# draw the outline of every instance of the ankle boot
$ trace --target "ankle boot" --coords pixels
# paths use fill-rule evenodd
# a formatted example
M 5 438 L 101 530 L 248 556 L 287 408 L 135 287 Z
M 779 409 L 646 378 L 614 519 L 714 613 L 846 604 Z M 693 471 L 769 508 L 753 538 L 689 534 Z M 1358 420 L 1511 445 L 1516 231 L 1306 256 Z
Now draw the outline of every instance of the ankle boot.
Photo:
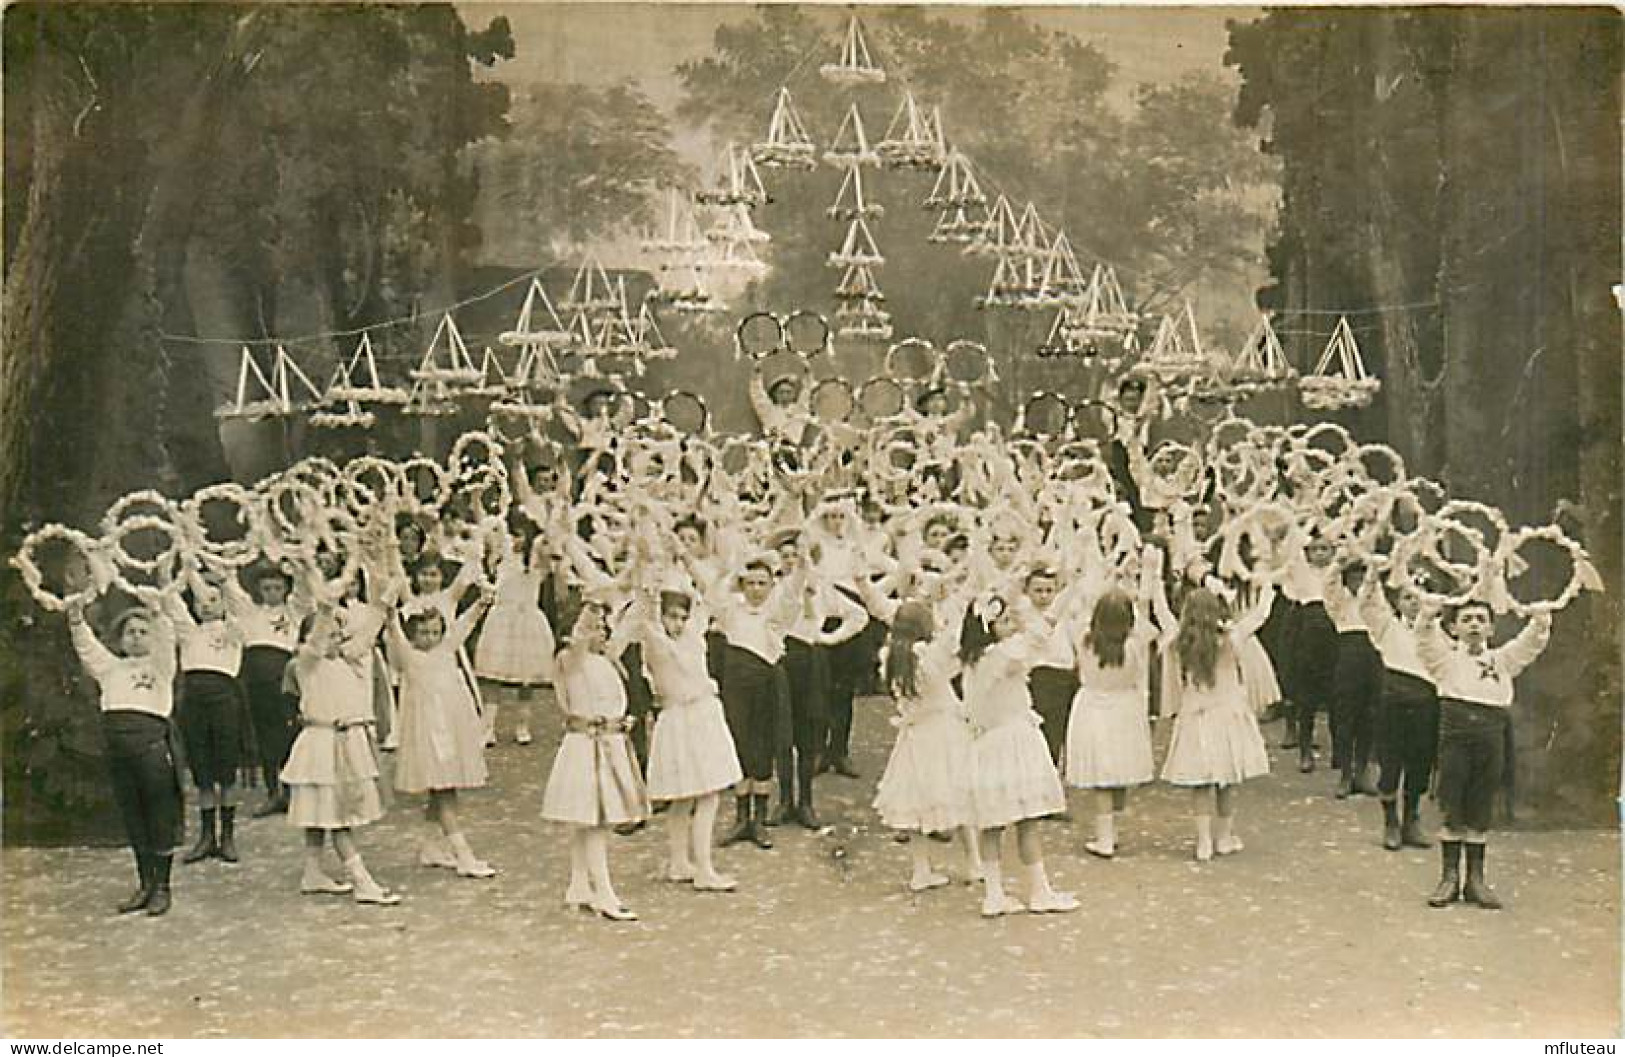
M 119 904 L 117 909 L 120 914 L 132 913 L 144 910 L 152 897 L 153 887 L 153 870 L 151 858 L 147 853 L 135 851 L 138 870 L 138 885 L 132 894 Z
M 723 847 L 751 840 L 752 834 L 752 797 L 748 795 L 739 795 L 735 797 L 736 809 L 735 825 L 721 841 Z
M 1393 851 L 1399 850 L 1402 845 L 1402 833 L 1399 819 L 1398 806 L 1393 799 L 1383 799 L 1381 803 L 1384 820 L 1384 828 L 1383 845 L 1386 850 Z
M 1468 843 L 1466 847 L 1467 876 L 1462 895 L 1465 901 L 1489 910 L 1499 910 L 1505 905 L 1487 884 L 1484 876 L 1486 845 L 1482 843 Z
M 805 829 L 816 831 L 822 828 L 822 823 L 813 806 L 813 769 L 809 760 L 804 764 L 798 762 L 797 780 L 798 784 L 798 804 L 795 816 L 797 822 Z
M 146 913 L 151 916 L 161 916 L 169 911 L 171 904 L 170 882 L 172 855 L 166 854 L 153 856 L 153 884 L 152 895 L 146 906 Z
M 216 856 L 219 851 L 216 835 L 216 808 L 201 808 L 199 814 L 199 833 L 193 846 L 183 857 L 183 863 L 192 864 Z
M 239 858 L 234 839 L 234 825 L 236 810 L 234 806 L 222 806 L 219 810 L 219 824 L 218 857 L 229 864 L 238 862 Z
M 1405 805 L 1401 839 L 1404 846 L 1419 848 L 1431 847 L 1431 842 L 1422 829 L 1417 799 L 1407 796 Z
M 750 826 L 750 839 L 759 849 L 768 850 L 773 848 L 773 842 L 767 833 L 764 824 L 767 817 L 769 797 L 765 794 L 760 794 L 752 797 L 752 820 Z
M 1447 906 L 1457 901 L 1461 896 L 1460 879 L 1460 866 L 1462 842 L 1458 840 L 1442 840 L 1440 844 L 1442 869 L 1441 878 L 1438 885 L 1427 901 L 1429 905 L 1436 908 Z

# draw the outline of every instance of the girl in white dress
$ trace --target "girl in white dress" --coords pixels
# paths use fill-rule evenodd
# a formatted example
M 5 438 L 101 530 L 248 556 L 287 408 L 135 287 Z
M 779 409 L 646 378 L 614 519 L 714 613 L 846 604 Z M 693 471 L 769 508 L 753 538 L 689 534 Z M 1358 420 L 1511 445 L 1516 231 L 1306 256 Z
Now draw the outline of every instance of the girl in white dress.
M 1108 859 L 1115 857 L 1117 818 L 1126 808 L 1128 788 L 1150 782 L 1154 776 L 1148 697 L 1151 649 L 1157 633 L 1149 614 L 1149 592 L 1161 590 L 1161 550 L 1147 547 L 1139 598 L 1119 589 L 1109 589 L 1095 602 L 1087 631 L 1075 645 L 1079 686 L 1071 709 L 1066 738 L 1066 781 L 1071 787 L 1092 790 L 1096 836 L 1083 845 L 1089 853 Z
M 548 537 L 538 532 L 527 553 L 522 535 L 512 534 L 507 540 L 496 571 L 494 603 L 481 629 L 472 662 L 478 677 L 501 686 L 485 703 L 490 732 L 494 735 L 499 694 L 505 694 L 519 712 L 515 721 L 515 741 L 521 745 L 531 744 L 530 707 L 536 688 L 552 681 L 556 646 L 553 631 L 539 604 L 542 583 L 548 574 Z
M 459 651 L 491 599 L 488 591 L 482 591 L 479 601 L 451 622 L 449 634 L 445 617 L 436 607 L 410 609 L 403 628 L 399 618 L 392 618 L 387 629 L 392 653 L 398 658 L 401 671 L 400 730 L 395 789 L 407 793 L 429 793 L 428 818 L 439 829 L 426 840 L 420 851 L 420 864 L 455 868 L 460 876 L 475 878 L 493 877 L 497 871 L 474 855 L 460 825 L 457 807 L 457 790 L 483 787 L 488 779 L 484 756 L 484 729 L 457 658 Z
M 374 641 L 393 601 L 365 608 L 359 615 L 324 605 L 313 618 L 293 661 L 300 688 L 301 729 L 280 777 L 290 790 L 289 823 L 304 830 L 306 856 L 300 891 L 307 894 L 351 894 L 357 903 L 380 905 L 398 904 L 401 897 L 376 883 L 364 864 L 352 831 L 383 816 L 379 785 L 379 771 L 373 745 L 372 654 Z M 328 833 L 350 879 L 345 883 L 328 876 L 320 862 Z
M 899 712 L 892 722 L 899 732 L 873 802 L 887 827 L 924 834 L 966 830 L 965 847 L 977 849 L 971 784 L 972 734 L 951 680 L 960 671 L 951 634 L 935 634 L 930 607 L 920 602 L 905 602 L 894 611 L 883 663 L 883 681 Z M 914 840 L 909 843 L 913 868 L 909 888 L 917 893 L 948 884 L 948 877 L 932 869 L 927 841 Z M 982 873 L 979 856 L 972 855 L 973 879 Z
M 1261 628 L 1273 599 L 1273 588 L 1264 588 L 1251 608 L 1231 625 L 1225 603 L 1209 589 L 1197 588 L 1187 594 L 1177 625 L 1163 635 L 1163 647 L 1173 658 L 1170 692 L 1165 695 L 1165 705 L 1175 712 L 1173 733 L 1162 777 L 1167 782 L 1192 789 L 1197 861 L 1242 851 L 1243 843 L 1234 833 L 1234 787 L 1247 779 L 1269 773 L 1267 752 L 1243 684 L 1239 655 L 1241 645 Z
M 555 691 L 565 717 L 565 730 L 543 796 L 542 817 L 570 824 L 571 879 L 564 898 L 567 906 L 592 909 L 608 919 L 624 921 L 637 919 L 615 892 L 608 869 L 607 840 L 612 827 L 646 820 L 650 812 L 647 796 L 628 734 L 631 728 L 625 688 L 619 672 L 604 652 L 608 639 L 604 607 L 591 603 L 584 605 L 572 629 L 569 645 L 558 654 Z
M 1041 730 L 1041 719 L 1033 708 L 1027 678 L 1038 651 L 1024 633 L 1017 612 L 1000 598 L 985 604 L 983 616 L 970 620 L 961 644 L 961 661 L 965 668 L 965 698 L 970 721 L 977 732 L 973 744 L 973 802 L 977 824 L 981 830 L 985 888 L 982 915 L 989 917 L 1021 912 L 1065 912 L 1078 908 L 1073 896 L 1052 890 L 1045 871 L 1037 819 L 1065 811 L 1065 793 Z M 1000 839 L 1004 828 L 1016 826 L 1019 852 L 1025 875 L 1027 906 L 1004 893 Z
M 716 871 L 712 856 L 712 834 L 722 791 L 740 782 L 742 773 L 715 682 L 708 671 L 705 632 L 710 617 L 685 592 L 661 591 L 640 600 L 626 617 L 629 636 L 642 645 L 642 660 L 650 682 L 657 713 L 649 746 L 648 792 L 651 799 L 668 802 L 667 820 L 669 843 L 667 880 L 691 884 L 699 891 L 732 891 L 736 880 Z M 651 619 L 658 606 L 658 619 Z

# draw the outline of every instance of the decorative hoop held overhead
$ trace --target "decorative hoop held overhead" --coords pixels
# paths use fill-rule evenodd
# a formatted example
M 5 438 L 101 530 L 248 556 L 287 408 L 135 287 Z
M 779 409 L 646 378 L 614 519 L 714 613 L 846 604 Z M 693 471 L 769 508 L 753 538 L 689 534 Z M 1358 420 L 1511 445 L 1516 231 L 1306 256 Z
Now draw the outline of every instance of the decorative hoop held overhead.
M 844 378 L 830 377 L 819 382 L 814 386 L 810 398 L 810 408 L 815 418 L 826 426 L 851 421 L 856 408 L 856 401 L 850 385 Z
M 38 604 L 47 611 L 60 612 L 72 606 L 87 604 L 101 592 L 95 573 L 98 562 L 102 562 L 103 545 L 82 532 L 61 524 L 48 524 L 27 534 L 11 563 L 17 570 L 25 586 Z M 68 590 L 62 595 L 55 594 L 46 585 L 44 571 L 39 568 L 37 552 L 45 545 L 58 539 L 75 549 L 84 565 L 85 585 L 78 590 Z
M 779 322 L 784 348 L 807 357 L 829 352 L 832 332 L 829 323 L 821 314 L 808 310 L 796 310 Z
M 165 496 L 153 489 L 142 489 L 125 494 L 111 504 L 104 515 L 101 524 L 104 536 L 115 532 L 123 521 L 133 515 L 143 515 L 173 521 L 177 512 L 175 504 Z
M 935 377 L 941 368 L 942 360 L 941 354 L 929 341 L 919 338 L 908 338 L 890 345 L 885 355 L 884 370 L 887 375 L 900 381 L 924 383 Z
M 146 602 L 155 602 L 180 591 L 181 585 L 174 577 L 175 566 L 185 542 L 181 529 L 171 521 L 148 515 L 137 515 L 121 522 L 106 538 L 106 553 L 110 560 L 113 582 L 126 592 Z M 150 558 L 141 558 L 128 551 L 127 539 L 136 532 L 158 532 L 166 538 L 166 546 Z M 159 575 L 161 581 L 158 585 L 135 583 L 129 574 L 136 572 Z
M 743 358 L 757 359 L 788 348 L 788 342 L 783 323 L 773 313 L 761 311 L 751 313 L 741 319 L 735 330 L 735 344 L 738 355 Z
M 710 417 L 708 406 L 702 397 L 685 390 L 675 390 L 665 395 L 660 404 L 660 413 L 663 420 L 678 432 L 692 437 L 705 435 Z
M 872 378 L 863 384 L 858 393 L 858 406 L 865 418 L 872 423 L 884 422 L 902 414 L 907 405 L 907 397 L 902 385 L 896 379 L 885 376 Z
M 1505 537 L 1497 556 L 1500 594 L 1508 609 L 1525 618 L 1543 614 L 1553 614 L 1566 608 L 1585 590 L 1603 591 L 1604 585 L 1585 549 L 1566 534 L 1560 526 L 1554 524 L 1536 528 L 1528 527 L 1518 529 Z M 1527 543 L 1544 540 L 1567 552 L 1571 566 L 1570 577 L 1562 591 L 1552 598 L 1524 600 L 1512 593 L 1512 583 L 1531 566 L 1517 554 Z
M 983 344 L 965 339 L 956 339 L 947 345 L 941 356 L 941 367 L 944 379 L 961 386 L 989 385 L 998 382 L 996 366 L 990 353 Z
M 197 490 L 182 506 L 182 517 L 189 532 L 191 545 L 211 561 L 232 568 L 242 567 L 252 562 L 258 555 L 263 528 L 253 495 L 246 489 L 232 482 L 222 482 Z M 244 532 L 239 540 L 218 540 L 210 536 L 207 509 L 214 504 L 224 504 L 233 507 L 231 521 Z
M 400 466 L 400 499 L 407 513 L 436 512 L 447 503 L 451 494 L 452 480 L 440 464 L 432 459 L 419 456 L 408 460 Z
M 1047 391 L 1037 391 L 1032 394 L 1020 409 L 1015 426 L 1016 432 L 1046 437 L 1065 437 L 1070 424 L 1072 409 L 1065 397 L 1058 393 Z

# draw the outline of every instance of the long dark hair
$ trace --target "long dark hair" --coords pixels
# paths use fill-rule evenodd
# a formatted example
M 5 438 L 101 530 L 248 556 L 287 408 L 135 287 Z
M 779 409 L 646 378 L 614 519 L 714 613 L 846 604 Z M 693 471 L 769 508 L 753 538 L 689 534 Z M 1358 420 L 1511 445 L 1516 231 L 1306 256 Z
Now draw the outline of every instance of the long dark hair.
M 897 698 L 918 697 L 918 662 L 914 652 L 914 645 L 929 640 L 933 632 L 933 619 L 930 609 L 921 602 L 907 602 L 900 606 L 894 616 L 886 645 L 886 658 L 884 668 L 884 682 L 888 692 Z
M 1211 687 L 1215 685 L 1223 633 L 1223 623 L 1227 615 L 1226 606 L 1218 596 L 1205 588 L 1198 588 L 1187 594 L 1181 613 L 1175 648 L 1185 678 L 1196 687 Z
M 1125 592 L 1113 589 L 1101 596 L 1094 607 L 1089 628 L 1084 641 L 1105 669 L 1121 667 L 1125 660 L 1125 648 L 1128 637 L 1134 626 L 1134 602 Z

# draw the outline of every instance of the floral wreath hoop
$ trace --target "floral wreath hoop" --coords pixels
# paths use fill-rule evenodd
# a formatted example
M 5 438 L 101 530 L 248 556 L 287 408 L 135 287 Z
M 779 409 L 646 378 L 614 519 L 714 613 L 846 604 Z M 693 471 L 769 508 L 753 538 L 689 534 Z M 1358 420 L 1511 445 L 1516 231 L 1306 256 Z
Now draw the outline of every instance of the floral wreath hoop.
M 87 604 L 101 592 L 95 575 L 99 567 L 105 571 L 106 564 L 103 558 L 103 544 L 80 531 L 64 525 L 52 523 L 40 527 L 27 535 L 11 561 L 29 592 L 41 607 L 50 612 L 60 612 L 73 606 Z M 36 551 L 42 545 L 53 540 L 61 540 L 73 546 L 83 557 L 90 575 L 84 588 L 58 596 L 45 586 L 43 572 L 36 562 Z
M 308 541 L 308 548 L 300 556 L 307 566 L 306 576 L 311 592 L 318 601 L 336 604 L 344 599 L 360 573 L 360 553 L 362 545 L 362 534 L 356 521 L 344 509 L 328 508 L 319 513 L 317 529 Z M 324 546 L 328 552 L 342 556 L 338 576 L 329 578 L 323 572 L 318 557 Z
M 1486 546 L 1493 550 L 1499 550 L 1503 541 L 1510 535 L 1511 531 L 1503 513 L 1493 506 L 1471 500 L 1456 499 L 1448 501 L 1434 513 L 1434 517 L 1460 525 L 1478 532 Z M 1482 519 L 1483 526 L 1470 525 L 1461 520 L 1464 514 Z M 1483 532 L 1485 526 L 1493 530 L 1493 538 Z
M 1232 577 L 1256 584 L 1272 581 L 1290 566 L 1305 544 L 1306 536 L 1293 509 L 1280 502 L 1261 502 L 1249 507 L 1239 516 L 1227 522 L 1221 530 L 1222 542 L 1219 560 L 1220 576 Z M 1250 544 L 1251 560 L 1243 560 L 1241 545 L 1245 540 Z M 1262 565 L 1261 555 L 1267 553 L 1275 557 L 1268 567 Z
M 173 566 L 185 544 L 183 531 L 173 522 L 155 516 L 140 515 L 123 520 L 105 539 L 114 584 L 126 592 L 144 601 L 155 602 L 180 592 L 182 584 L 170 574 L 162 586 L 135 583 L 126 574 L 126 570 L 148 573 L 173 572 Z M 126 537 L 139 531 L 156 531 L 165 535 L 168 545 L 151 559 L 138 558 L 127 551 L 125 544 Z
M 273 545 L 271 549 L 279 548 L 296 553 L 304 551 L 309 543 L 308 537 L 315 521 L 328 503 L 318 487 L 296 476 L 283 475 L 272 480 L 263 488 L 262 498 L 266 516 L 264 521 L 266 542 Z M 283 496 L 292 496 L 293 511 L 287 510 L 283 505 Z M 290 513 L 298 513 L 298 522 L 290 520 Z
M 360 456 L 346 465 L 339 490 L 344 506 L 352 515 L 357 517 L 393 507 L 400 500 L 401 473 L 399 465 L 391 461 L 373 456 Z M 365 500 L 365 511 L 357 508 L 357 500 Z
M 447 503 L 451 495 L 452 477 L 437 461 L 418 455 L 401 464 L 399 468 L 399 487 L 402 506 L 409 513 L 435 512 Z M 415 476 L 424 473 L 431 475 L 434 493 L 426 499 L 419 494 L 418 482 Z
M 232 568 L 239 568 L 252 562 L 258 554 L 264 530 L 253 495 L 245 488 L 233 482 L 222 482 L 201 488 L 185 501 L 181 509 L 182 518 L 192 547 L 211 561 Z M 211 539 L 203 508 L 212 503 L 229 504 L 233 509 L 232 521 L 244 531 L 241 539 L 225 541 Z
M 1524 618 L 1554 614 L 1568 607 L 1585 590 L 1603 591 L 1604 586 L 1584 547 L 1567 535 L 1560 526 L 1553 524 L 1536 528 L 1526 527 L 1515 530 L 1504 537 L 1496 558 L 1499 594 L 1508 609 Z M 1528 566 L 1517 554 L 1527 542 L 1545 540 L 1566 551 L 1570 558 L 1571 574 L 1562 591 L 1550 599 L 1521 600 L 1512 593 L 1510 581 L 1521 573 Z
M 464 471 L 487 465 L 501 465 L 504 454 L 503 445 L 490 433 L 476 430 L 467 432 L 458 437 L 452 448 L 447 460 L 447 467 L 454 474 L 459 474 Z M 481 447 L 485 455 L 484 459 L 474 459 L 469 456 L 470 449 Z
M 176 516 L 176 507 L 172 501 L 154 489 L 142 489 L 125 494 L 111 504 L 103 516 L 101 527 L 104 534 L 110 534 L 116 531 L 121 523 L 141 506 L 149 507 L 145 515 L 171 520 Z
M 1444 608 L 1453 608 L 1482 597 L 1485 586 L 1482 575 L 1489 553 L 1480 534 L 1470 527 L 1430 517 L 1395 555 L 1394 568 L 1400 582 L 1411 582 L 1421 601 Z M 1435 569 L 1463 586 L 1456 594 L 1442 593 L 1429 588 L 1427 579 L 1415 574 L 1414 563 L 1418 557 L 1426 558 Z M 1445 559 L 1438 550 L 1445 536 L 1453 531 L 1472 545 L 1476 555 L 1475 563 L 1469 565 Z

